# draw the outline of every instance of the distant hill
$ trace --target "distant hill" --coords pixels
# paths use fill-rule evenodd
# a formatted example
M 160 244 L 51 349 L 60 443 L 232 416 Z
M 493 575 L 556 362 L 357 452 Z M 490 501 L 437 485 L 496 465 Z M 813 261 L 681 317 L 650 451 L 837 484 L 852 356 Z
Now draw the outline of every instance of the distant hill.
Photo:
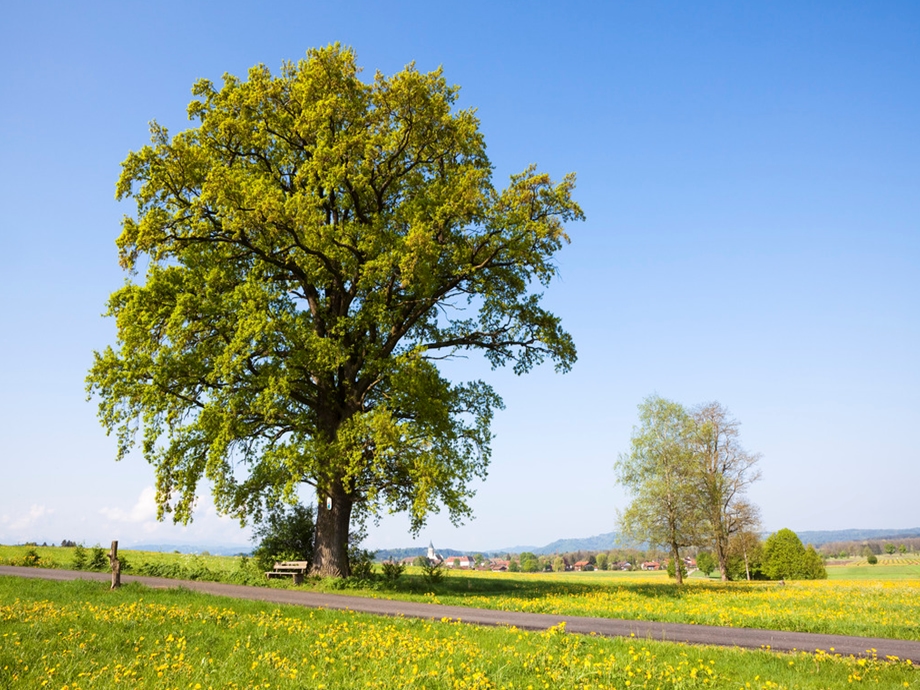
M 121 548 L 130 550 L 160 552 L 176 552 L 184 554 L 200 554 L 206 551 L 212 555 L 232 556 L 244 554 L 249 555 L 252 551 L 252 546 L 248 545 L 203 545 L 203 546 L 184 544 L 144 544 L 128 545 L 124 544 Z
M 618 535 L 616 532 L 611 532 L 580 539 L 560 539 L 533 551 L 536 555 L 547 555 L 557 553 L 562 553 L 576 551 L 608 551 L 622 545 L 617 543 Z
M 450 549 L 437 549 L 444 557 L 466 555 L 480 553 L 489 556 L 530 552 L 539 555 L 547 555 L 579 551 L 607 551 L 630 545 L 618 543 L 618 532 L 609 532 L 585 538 L 575 538 L 559 539 L 541 547 L 533 546 L 517 546 L 500 549 L 485 550 L 473 549 L 462 551 Z M 901 538 L 920 537 L 920 528 L 908 529 L 858 529 L 815 531 L 797 531 L 796 533 L 803 543 L 817 546 L 832 542 L 896 539 Z M 411 556 L 424 555 L 427 551 L 425 547 L 402 549 L 389 549 L 377 551 L 377 560 L 384 560 L 390 558 L 396 560 Z M 770 534 L 765 532 L 762 536 L 765 538 Z M 644 544 L 638 548 L 645 548 Z
M 826 543 L 835 542 L 878 540 L 920 537 L 920 527 L 910 529 L 855 529 L 824 531 L 801 531 L 796 533 L 803 543 L 818 546 Z
M 618 535 L 615 531 L 584 538 L 559 539 L 541 547 L 524 545 L 492 550 L 477 549 L 459 550 L 448 548 L 436 548 L 444 558 L 482 553 L 487 556 L 496 556 L 526 552 L 542 555 L 580 551 L 608 551 L 625 546 L 617 541 Z M 832 542 L 864 541 L 869 540 L 891 540 L 920 537 L 920 527 L 905 529 L 856 529 L 796 532 L 803 543 L 818 546 Z M 140 544 L 122 546 L 128 549 L 146 551 L 171 552 L 176 551 L 187 554 L 201 553 L 205 550 L 214 555 L 234 555 L 251 553 L 252 545 L 235 545 Z M 427 547 L 394 548 L 376 550 L 376 561 L 397 560 L 427 554 Z M 770 533 L 763 533 L 764 538 Z
M 400 561 L 406 558 L 419 556 L 427 554 L 427 547 L 407 547 L 409 548 L 385 549 L 379 549 L 375 551 L 375 561 Z M 475 551 L 460 551 L 452 549 L 444 549 L 436 548 L 436 552 L 445 558 L 456 557 L 467 555 L 471 555 L 481 552 Z

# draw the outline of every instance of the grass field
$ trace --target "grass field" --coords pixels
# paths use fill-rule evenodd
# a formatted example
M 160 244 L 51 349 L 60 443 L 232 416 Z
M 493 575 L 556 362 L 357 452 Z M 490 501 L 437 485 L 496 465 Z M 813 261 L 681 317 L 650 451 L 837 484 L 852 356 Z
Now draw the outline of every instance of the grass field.
M 426 582 L 419 571 L 412 569 L 395 583 L 372 583 L 350 582 L 342 593 L 502 610 L 659 621 L 920 640 L 920 566 L 906 564 L 893 557 L 875 566 L 840 566 L 839 570 L 856 573 L 845 580 L 837 575 L 835 567 L 829 568 L 830 580 L 779 584 L 774 582 L 724 583 L 700 577 L 691 577 L 683 588 L 678 588 L 662 573 L 632 573 L 610 572 L 524 574 L 520 573 L 450 572 L 439 585 Z M 264 579 L 250 565 L 241 573 L 239 558 L 154 554 L 126 551 L 129 562 L 137 566 L 150 562 L 185 569 L 181 572 L 205 575 L 195 579 L 223 579 L 227 581 L 264 583 Z M 36 549 L 40 556 L 67 567 L 73 550 L 50 547 Z M 308 580 L 303 586 L 319 590 L 340 590 L 341 581 Z M 0 558 L 5 563 L 22 557 L 25 547 L 0 547 Z M 285 580 L 272 580 L 272 587 L 291 587 Z
M 827 569 L 829 579 L 838 580 L 889 580 L 920 579 L 920 558 L 917 554 L 899 555 L 883 555 L 878 557 L 879 561 L 877 565 L 869 565 L 865 559 L 859 559 L 839 565 L 829 562 Z
M 511 628 L 481 628 L 465 624 L 389 618 L 215 598 L 182 590 L 151 590 L 132 584 L 112 593 L 104 584 L 84 581 L 58 582 L 0 577 L 0 688 L 54 688 L 58 690 L 87 690 L 91 688 L 440 688 L 480 690 L 499 688 L 651 688 L 692 690 L 697 688 L 820 689 L 867 685 L 876 688 L 920 688 L 920 670 L 902 661 L 839 658 L 831 654 L 795 655 L 686 646 L 633 639 L 609 639 L 571 635 L 557 628 L 545 633 L 529 633 Z

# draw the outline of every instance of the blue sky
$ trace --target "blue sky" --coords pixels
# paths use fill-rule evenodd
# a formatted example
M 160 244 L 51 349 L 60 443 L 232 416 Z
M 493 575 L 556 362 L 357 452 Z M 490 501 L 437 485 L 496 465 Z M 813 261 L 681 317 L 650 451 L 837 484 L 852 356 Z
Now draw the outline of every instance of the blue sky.
M 920 7 L 915 3 L 429 3 L 94 3 L 87 9 L 68 3 L 18 3 L 5 10 L 0 51 L 5 76 L 0 82 L 0 319 L 0 543 L 23 541 L 245 543 L 249 534 L 215 514 L 205 494 L 194 524 L 181 529 L 152 521 L 152 470 L 138 457 L 115 464 L 113 441 L 106 437 L 82 388 L 93 353 L 113 340 L 113 324 L 100 317 L 107 295 L 123 282 L 114 244 L 121 216 L 132 208 L 114 201 L 114 185 L 125 154 L 146 144 L 149 119 L 182 130 L 193 81 L 299 59 L 308 48 L 338 41 L 355 49 L 367 75 L 396 72 L 413 60 L 422 71 L 443 66 L 448 80 L 461 86 L 460 106 L 477 108 L 498 184 L 533 161 L 556 178 L 575 170 L 587 221 L 570 227 L 572 242 L 559 256 L 561 278 L 545 296 L 576 340 L 580 361 L 565 377 L 546 367 L 520 378 L 507 371 L 491 372 L 475 359 L 450 365 L 452 377 L 488 377 L 507 403 L 494 424 L 493 465 L 474 502 L 476 519 L 459 529 L 435 515 L 416 541 L 461 549 L 490 549 L 609 532 L 625 499 L 611 470 L 617 454 L 627 450 L 638 403 L 653 392 L 689 405 L 718 399 L 741 421 L 745 447 L 762 454 L 763 479 L 750 490 L 768 529 L 904 528 L 920 526 L 915 489 L 920 485 L 920 298 Z M 408 546 L 414 542 L 398 515 L 371 528 L 368 547 Z

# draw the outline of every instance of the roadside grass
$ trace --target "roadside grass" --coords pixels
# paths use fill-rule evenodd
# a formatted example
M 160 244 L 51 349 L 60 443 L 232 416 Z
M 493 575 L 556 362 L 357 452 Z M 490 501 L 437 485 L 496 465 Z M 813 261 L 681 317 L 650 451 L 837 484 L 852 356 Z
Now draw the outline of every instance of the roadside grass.
M 920 640 L 920 577 L 910 579 L 902 569 L 915 566 L 899 565 L 893 557 L 890 565 L 840 567 L 858 573 L 853 578 L 806 582 L 751 582 L 723 583 L 710 578 L 692 578 L 680 589 L 662 572 L 514 573 L 448 571 L 440 583 L 428 583 L 419 568 L 411 568 L 395 582 L 307 578 L 303 588 L 329 592 L 510 611 L 643 620 Z M 267 582 L 251 561 L 246 564 L 239 558 L 125 551 L 133 573 L 188 579 L 211 580 L 285 588 L 294 586 L 286 579 Z M 37 546 L 36 553 L 68 568 L 73 549 Z M 21 557 L 27 547 L 0 547 L 0 563 Z
M 836 688 L 853 683 L 882 688 L 920 688 L 920 671 L 905 660 L 853 659 L 826 653 L 811 655 L 688 646 L 630 638 L 616 639 L 570 635 L 562 627 L 538 634 L 510 628 L 485 628 L 460 623 L 383 617 L 218 598 L 181 589 L 153 590 L 133 583 L 113 592 L 102 583 L 85 581 L 55 582 L 0 576 L 0 687 L 51 687 L 69 690 L 117 687 L 246 688 L 442 688 L 481 690 L 500 688 L 653 688 L 693 690 L 699 688 Z

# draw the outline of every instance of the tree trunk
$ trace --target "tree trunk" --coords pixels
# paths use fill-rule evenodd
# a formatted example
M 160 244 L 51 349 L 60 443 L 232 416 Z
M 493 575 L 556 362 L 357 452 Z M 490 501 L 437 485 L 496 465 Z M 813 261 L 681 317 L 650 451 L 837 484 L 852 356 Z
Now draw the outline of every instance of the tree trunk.
M 671 555 L 674 565 L 676 582 L 678 586 L 683 585 L 683 579 L 681 569 L 682 563 L 679 556 L 679 550 L 677 544 L 672 544 L 671 549 Z
M 727 569 L 727 549 L 725 545 L 721 540 L 717 540 L 715 546 L 716 553 L 720 573 L 721 581 L 726 583 L 729 579 Z
M 340 483 L 336 483 L 326 491 L 318 491 L 318 500 L 313 559 L 311 574 L 327 577 L 348 577 L 351 571 L 348 556 L 348 544 L 350 523 L 353 501 L 345 492 Z

